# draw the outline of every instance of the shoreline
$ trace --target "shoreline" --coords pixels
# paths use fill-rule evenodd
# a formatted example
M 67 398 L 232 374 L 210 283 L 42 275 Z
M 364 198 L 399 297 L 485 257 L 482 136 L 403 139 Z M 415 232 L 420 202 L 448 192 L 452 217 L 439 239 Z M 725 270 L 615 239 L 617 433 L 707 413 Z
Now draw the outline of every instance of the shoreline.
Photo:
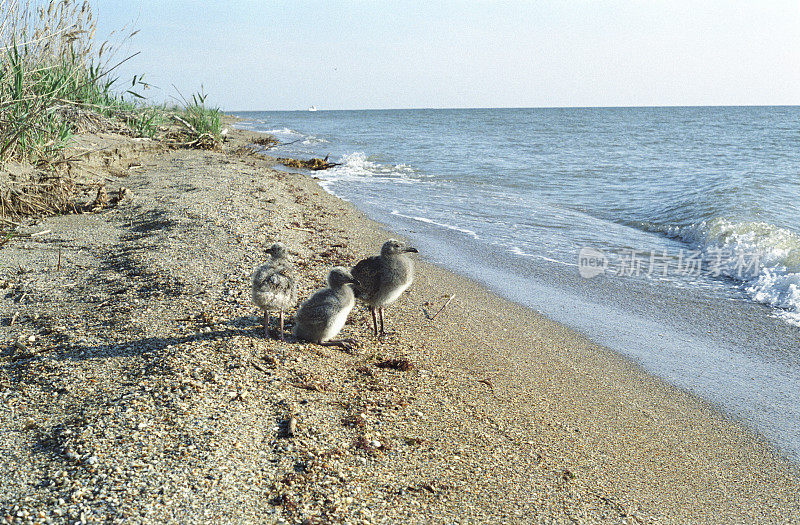
M 414 239 L 424 238 L 425 253 L 443 267 L 468 278 L 507 300 L 527 308 L 576 332 L 597 344 L 637 364 L 643 371 L 706 401 L 728 417 L 764 436 L 783 456 L 797 464 L 800 460 L 797 436 L 799 413 L 791 402 L 793 387 L 800 379 L 796 360 L 787 356 L 785 350 L 799 340 L 796 329 L 774 318 L 767 319 L 769 329 L 757 324 L 765 320 L 764 306 L 754 303 L 710 302 L 704 298 L 667 289 L 660 289 L 657 301 L 651 299 L 650 284 L 621 279 L 615 281 L 587 280 L 572 272 L 562 272 L 559 264 L 535 263 L 535 268 L 525 268 L 505 254 L 497 256 L 505 260 L 492 260 L 491 250 L 468 242 L 459 245 L 457 236 L 432 236 L 412 226 Z M 761 339 L 771 334 L 775 339 Z
M 130 477 L 148 489 L 117 504 L 95 497 L 92 507 L 114 509 L 114 518 L 160 522 L 168 519 L 295 522 L 315 516 L 371 522 L 523 522 L 565 519 L 618 522 L 671 522 L 788 521 L 800 519 L 800 473 L 797 466 L 777 456 L 761 437 L 726 417 L 705 402 L 643 371 L 638 365 L 527 308 L 498 297 L 479 284 L 418 258 L 416 283 L 386 312 L 388 325 L 399 332 L 379 342 L 368 337 L 368 312 L 357 306 L 343 334 L 359 341 L 356 356 L 309 345 L 263 340 L 246 291 L 248 275 L 269 240 L 280 238 L 289 246 L 302 277 L 301 299 L 322 281 L 325 268 L 374 254 L 389 233 L 350 204 L 324 191 L 311 176 L 271 171 L 269 160 L 231 152 L 173 150 L 140 157 L 142 165 L 125 180 L 137 197 L 132 206 L 99 213 L 43 219 L 38 226 L 53 230 L 51 244 L 2 248 L 19 265 L 43 268 L 22 279 L 13 276 L 14 264 L 0 268 L 0 279 L 30 288 L 28 296 L 42 299 L 41 306 L 6 297 L 3 304 L 20 313 L 19 322 L 0 326 L 0 341 L 35 332 L 49 352 L 16 361 L 13 348 L 2 353 L 5 400 L 18 398 L 15 411 L 1 413 L 4 444 L 14 457 L 0 459 L 0 476 L 12 502 L 29 497 L 41 508 L 52 512 L 60 505 L 50 484 L 38 489 L 24 485 L 23 479 L 57 478 L 57 471 L 69 472 L 74 485 L 102 474 L 109 485 L 127 489 Z M 77 405 L 90 425 L 79 434 L 100 461 L 69 459 L 78 446 L 59 444 L 48 456 L 31 450 L 47 436 L 61 444 Z M 416 366 L 408 373 L 374 367 L 380 358 L 408 357 Z M 67 274 L 52 277 L 52 247 L 66 244 Z M 280 423 L 290 411 L 298 414 L 298 436 L 281 438 Z M 57 328 L 82 315 L 100 321 L 85 330 Z M 61 409 L 50 401 L 56 382 L 70 401 Z M 51 321 L 48 334 L 30 313 L 39 307 Z M 456 295 L 434 320 L 426 319 L 423 309 L 437 311 L 452 293 Z M 245 145 L 254 134 L 235 130 L 233 142 Z M 79 293 L 62 293 L 73 280 Z M 47 382 L 55 366 L 62 379 Z M 116 407 L 134 405 L 134 417 Z M 70 484 L 55 493 L 75 494 Z
M 605 384 L 606 390 L 596 394 L 593 403 L 600 405 L 612 399 L 617 405 L 621 396 L 629 401 L 645 393 L 650 394 L 643 399 L 636 399 L 637 405 L 648 407 L 640 409 L 645 418 L 665 422 L 664 410 L 671 414 L 675 427 L 665 434 L 672 442 L 681 441 L 681 433 L 693 441 L 693 445 L 705 448 L 703 441 L 706 436 L 695 428 L 704 423 L 711 423 L 714 440 L 728 433 L 736 434 L 731 440 L 727 435 L 724 451 L 718 449 L 708 458 L 734 466 L 736 454 L 749 449 L 775 465 L 784 464 L 795 478 L 800 472 L 800 466 L 786 457 L 760 434 L 735 416 L 724 413 L 720 407 L 683 388 L 671 384 L 661 377 L 646 370 L 632 358 L 594 342 L 589 338 L 523 304 L 502 297 L 485 285 L 443 267 L 425 261 L 423 252 L 418 260 L 418 276 L 412 289 L 422 286 L 436 291 L 429 292 L 431 296 L 446 297 L 453 288 L 461 291 L 442 313 L 454 306 L 459 309 L 456 322 L 449 325 L 458 335 L 456 341 L 442 336 L 433 325 L 412 340 L 419 345 L 435 343 L 444 346 L 463 345 L 466 337 L 461 323 L 471 317 L 470 308 L 457 299 L 467 296 L 484 312 L 504 310 L 513 312 L 514 324 L 518 327 L 523 325 L 535 332 L 545 331 L 554 333 L 581 349 L 580 358 L 570 354 L 569 349 L 559 348 L 558 358 L 565 360 L 564 366 L 577 372 L 576 366 L 580 365 L 582 375 L 590 375 L 596 366 L 600 371 L 588 384 Z M 384 233 L 384 237 L 367 235 L 361 243 L 379 245 L 381 239 L 392 235 L 388 226 L 370 218 L 352 204 L 322 187 L 337 202 L 344 202 L 353 208 L 359 216 L 376 230 Z M 480 377 L 504 361 L 487 357 L 484 366 L 475 366 L 477 355 L 471 352 L 456 362 Z M 484 321 L 497 326 L 508 325 L 510 321 L 507 316 L 488 313 Z M 533 347 L 545 343 L 538 336 L 513 345 L 521 355 L 525 354 L 523 347 L 528 343 Z M 649 397 L 653 395 L 680 405 L 660 410 Z M 608 384 L 607 376 L 613 376 L 623 385 L 620 392 L 613 392 L 615 386 Z M 688 469 L 671 481 L 678 484 L 695 474 Z M 749 467 L 744 467 L 738 474 L 728 477 L 729 482 L 750 475 Z M 473 337 L 471 344 L 492 347 L 485 339 Z M 632 470 L 626 474 L 632 479 L 645 476 L 646 470 L 638 472 Z M 800 498 L 796 498 L 792 516 L 800 516 Z M 525 391 L 520 382 L 510 382 L 508 389 Z M 635 461 L 642 465 L 647 463 L 647 454 L 640 454 Z M 696 413 L 675 419 L 675 413 L 683 410 Z M 639 442 L 641 446 L 652 451 L 658 448 L 652 443 Z M 524 424 L 507 421 L 506 424 L 514 426 L 523 433 Z M 639 431 L 657 433 L 657 429 L 640 426 Z M 505 336 L 493 340 L 494 345 L 504 345 Z M 705 503 L 710 508 L 719 502 L 710 497 Z M 573 404 L 570 409 L 564 408 L 564 412 L 581 410 L 578 404 Z M 615 418 L 621 414 L 612 409 L 606 417 Z M 422 310 L 425 299 L 418 300 L 418 310 Z M 682 498 L 675 498 L 675 505 L 683 504 Z M 548 354 L 548 350 L 539 348 L 537 353 Z M 669 456 L 669 451 L 662 447 L 661 454 Z M 679 487 L 675 484 L 670 491 L 679 492 Z M 426 277 L 423 285 L 420 280 L 424 274 L 434 277 Z M 491 340 L 490 334 L 482 332 L 484 338 Z M 685 519 L 694 518 L 698 515 L 685 515 Z M 517 368 L 506 374 L 520 373 Z M 707 479 L 709 489 L 714 483 Z M 574 429 L 580 429 L 580 425 L 573 425 Z M 753 519 L 766 517 L 753 515 Z M 439 359 L 448 359 L 440 354 Z M 584 420 L 583 425 L 591 426 Z M 732 513 L 731 519 L 738 517 Z

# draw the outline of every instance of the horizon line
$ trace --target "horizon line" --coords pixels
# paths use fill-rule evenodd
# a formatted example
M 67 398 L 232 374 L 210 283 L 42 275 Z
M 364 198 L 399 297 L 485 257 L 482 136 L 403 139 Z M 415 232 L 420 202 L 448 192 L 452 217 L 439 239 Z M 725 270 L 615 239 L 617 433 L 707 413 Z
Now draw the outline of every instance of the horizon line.
M 734 108 L 738 107 L 759 108 L 800 107 L 800 104 L 676 104 L 672 105 L 620 105 L 598 106 L 498 106 L 493 107 L 487 106 L 461 107 L 414 107 L 384 108 L 344 108 L 311 110 L 307 109 L 254 109 L 238 110 L 220 109 L 225 113 L 270 112 L 316 112 L 325 111 L 329 112 L 338 111 L 394 111 L 443 110 L 483 110 L 506 109 L 632 109 L 636 108 L 645 109 L 674 108 Z

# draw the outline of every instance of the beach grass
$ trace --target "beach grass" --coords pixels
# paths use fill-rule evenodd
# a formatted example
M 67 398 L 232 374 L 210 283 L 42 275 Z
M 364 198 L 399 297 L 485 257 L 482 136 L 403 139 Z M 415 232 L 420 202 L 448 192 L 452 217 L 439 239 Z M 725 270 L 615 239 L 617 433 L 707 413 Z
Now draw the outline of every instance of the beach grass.
M 13 160 L 45 165 L 55 162 L 71 136 L 102 124 L 103 118 L 113 118 L 129 126 L 134 133 L 144 136 L 153 136 L 158 122 L 157 112 L 134 102 L 141 97 L 136 91 L 147 86 L 141 77 L 135 77 L 129 89 L 116 90 L 118 79 L 113 74 L 115 68 L 127 59 L 116 60 L 114 46 L 107 40 L 98 45 L 95 39 L 96 25 L 89 2 L 70 0 L 52 0 L 42 3 L 13 0 L 0 0 L 0 134 L 0 161 Z
M 186 119 L 194 128 L 200 134 L 208 134 L 215 138 L 219 138 L 221 130 L 221 113 L 219 108 L 210 107 L 206 105 L 207 94 L 202 91 L 192 95 L 191 101 L 185 104 L 184 113 Z
M 134 56 L 118 57 L 116 52 L 120 43 L 134 36 L 138 32 L 124 29 L 111 34 L 108 41 L 97 42 L 96 25 L 90 2 L 78 0 L 46 0 L 38 1 L 0 0 L 0 226 L 12 224 L 15 217 L 63 212 L 68 209 L 77 185 L 58 171 L 67 161 L 64 151 L 76 134 L 110 132 L 137 137 L 154 138 L 176 121 L 185 128 L 180 134 L 164 135 L 165 142 L 180 147 L 215 148 L 221 141 L 221 111 L 207 104 L 207 95 L 201 90 L 183 101 L 182 107 L 171 109 L 149 103 L 141 93 L 150 86 L 141 74 L 124 83 L 115 74 L 119 66 Z M 10 163 L 32 167 L 21 171 L 30 174 L 22 177 L 2 168 Z
M 0 162 L 9 159 L 39 165 L 46 165 L 58 161 L 60 153 L 74 134 L 101 128 L 127 127 L 128 134 L 152 138 L 173 113 L 165 107 L 148 104 L 141 92 L 150 86 L 143 76 L 137 75 L 124 88 L 114 73 L 117 67 L 132 57 L 117 58 L 115 45 L 108 40 L 98 43 L 95 38 L 96 26 L 89 1 L 51 0 L 41 3 L 16 0 L 0 0 L 0 136 Z M 221 111 L 207 104 L 207 95 L 202 90 L 190 96 L 175 113 L 190 125 L 188 129 L 197 137 L 219 140 L 221 128 Z M 123 41 L 132 37 L 137 31 L 120 34 Z

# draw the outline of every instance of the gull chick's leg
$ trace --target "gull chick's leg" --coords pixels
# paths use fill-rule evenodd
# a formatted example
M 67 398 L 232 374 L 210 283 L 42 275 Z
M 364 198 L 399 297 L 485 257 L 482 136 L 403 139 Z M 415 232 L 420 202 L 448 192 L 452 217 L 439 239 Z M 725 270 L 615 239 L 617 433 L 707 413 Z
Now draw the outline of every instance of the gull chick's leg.
M 377 338 L 378 334 L 378 323 L 376 313 L 376 308 L 370 305 L 370 309 L 372 317 L 374 330 L 374 334 Z
M 384 320 L 384 310 L 382 306 L 378 308 L 379 312 L 380 320 L 380 334 L 381 336 L 385 335 Z
M 269 338 L 269 313 L 266 309 L 264 312 L 263 318 L 263 322 L 264 332 L 265 338 Z
M 280 340 L 283 341 L 285 340 L 284 335 L 284 322 L 283 309 L 279 310 L 279 315 L 280 335 Z

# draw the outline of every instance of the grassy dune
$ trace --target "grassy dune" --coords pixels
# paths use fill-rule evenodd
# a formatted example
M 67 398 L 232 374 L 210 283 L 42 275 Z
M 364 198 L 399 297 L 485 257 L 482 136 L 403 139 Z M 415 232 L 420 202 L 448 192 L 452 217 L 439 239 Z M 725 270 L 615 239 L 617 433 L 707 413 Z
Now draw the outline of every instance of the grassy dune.
M 112 41 L 98 42 L 95 37 L 96 24 L 89 1 L 63 0 L 38 1 L 0 0 L 0 229 L 7 230 L 21 217 L 63 211 L 76 185 L 64 180 L 63 165 L 72 159 L 65 158 L 64 150 L 75 134 L 106 132 L 165 140 L 181 146 L 213 147 L 220 140 L 220 111 L 206 106 L 206 95 L 201 93 L 184 100 L 183 107 L 172 109 L 147 103 L 142 93 L 149 85 L 138 75 L 124 82 L 114 74 L 118 66 L 136 55 L 119 57 Z M 121 31 L 111 37 L 123 41 L 134 36 L 137 31 Z M 180 131 L 170 130 L 169 123 L 177 125 Z

